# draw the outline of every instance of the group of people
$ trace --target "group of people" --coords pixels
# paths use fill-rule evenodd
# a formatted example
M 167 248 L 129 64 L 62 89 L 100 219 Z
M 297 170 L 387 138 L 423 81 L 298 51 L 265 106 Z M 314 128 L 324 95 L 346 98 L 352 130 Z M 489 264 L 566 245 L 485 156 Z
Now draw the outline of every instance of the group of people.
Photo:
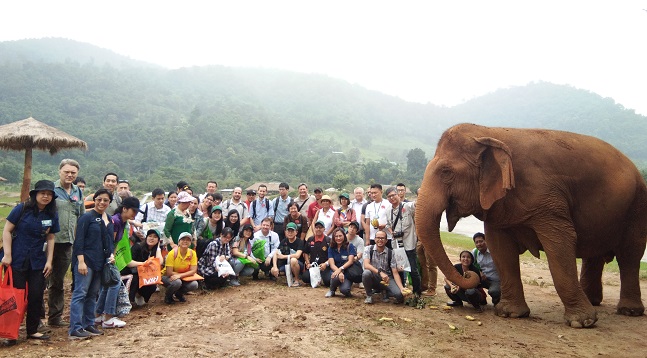
M 415 203 L 405 199 L 406 186 L 400 183 L 384 191 L 380 184 L 370 185 L 367 200 L 361 187 L 354 189 L 352 201 L 348 193 L 339 194 L 339 207 L 333 206 L 333 200 L 318 187 L 311 196 L 305 183 L 298 184 L 298 195 L 291 199 L 287 182 L 279 184 L 279 197 L 269 200 L 265 184 L 246 192 L 247 200 L 242 199 L 243 188 L 234 188 L 230 199 L 224 200 L 215 181 L 208 181 L 205 194 L 195 195 L 186 181 L 177 182 L 176 190 L 167 193 L 159 188 L 152 191 L 151 201 L 142 205 L 130 192 L 130 183 L 111 172 L 104 176 L 102 188 L 84 198 L 85 183 L 78 175 L 80 168 L 78 161 L 66 158 L 59 164 L 59 179 L 55 182 L 44 180 L 37 182 L 27 201 L 16 206 L 8 216 L 3 235 L 2 265 L 12 267 L 15 287 L 28 287 L 27 339 L 49 340 L 49 327 L 67 327 L 70 339 L 81 339 L 104 333 L 99 328 L 118 328 L 126 325 L 117 311 L 118 295 L 125 289 L 122 281 L 106 284 L 102 279 L 115 261 L 115 247 L 121 239 L 128 236 L 132 259 L 119 274 L 134 278 L 126 293 L 133 306 L 144 306 L 159 288 L 155 285 L 138 285 L 138 268 L 154 258 L 162 265 L 162 281 L 165 303 L 186 302 L 186 294 L 199 288 L 212 289 L 224 286 L 239 286 L 241 275 L 274 280 L 286 273 L 291 287 L 318 284 L 328 287 L 325 298 L 337 295 L 350 296 L 353 285 L 363 288 L 366 294 L 364 303 L 371 304 L 376 293 L 384 301 L 403 302 L 408 290 L 404 267 L 408 271 L 413 295 L 436 296 L 437 267 L 417 238 L 414 225 Z M 482 233 L 474 235 L 476 250 L 462 252 L 456 268 L 459 272 L 470 270 L 481 274 L 482 284 L 475 289 L 462 290 L 446 279 L 445 289 L 453 307 L 469 301 L 478 310 L 486 303 L 483 288 L 488 288 L 494 304 L 498 303 L 500 292 L 497 274 Z M 73 282 L 69 322 L 63 321 L 64 299 L 64 278 L 71 265 Z M 43 302 L 45 285 L 48 290 L 48 311 L 46 315 Z M 48 325 L 41 323 L 46 316 Z

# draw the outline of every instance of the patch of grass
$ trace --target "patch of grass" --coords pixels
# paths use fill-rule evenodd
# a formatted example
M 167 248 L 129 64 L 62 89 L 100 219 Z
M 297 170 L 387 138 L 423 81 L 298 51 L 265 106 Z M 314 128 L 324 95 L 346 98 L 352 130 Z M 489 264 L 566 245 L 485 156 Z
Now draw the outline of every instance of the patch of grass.
M 441 239 L 445 245 L 471 251 L 474 247 L 472 238 L 464 235 L 446 232 L 441 232 Z M 604 272 L 618 273 L 619 269 L 617 261 L 614 259 L 613 261 L 605 265 Z M 640 274 L 639 272 L 640 279 L 647 279 L 647 262 L 641 262 L 640 265 Z M 526 251 L 520 256 L 523 258 L 535 258 L 530 252 Z M 547 261 L 545 254 L 542 250 L 540 253 L 540 259 L 545 262 Z M 578 268 L 581 264 L 581 259 L 577 260 Z

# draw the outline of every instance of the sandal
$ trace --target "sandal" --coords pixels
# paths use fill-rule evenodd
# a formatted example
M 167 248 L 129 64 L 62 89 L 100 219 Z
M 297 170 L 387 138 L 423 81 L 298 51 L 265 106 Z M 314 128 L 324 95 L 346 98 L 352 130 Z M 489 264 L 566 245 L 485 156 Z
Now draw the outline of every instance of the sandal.
M 297 281 L 296 281 L 292 283 L 291 287 L 299 287 L 302 285 Z

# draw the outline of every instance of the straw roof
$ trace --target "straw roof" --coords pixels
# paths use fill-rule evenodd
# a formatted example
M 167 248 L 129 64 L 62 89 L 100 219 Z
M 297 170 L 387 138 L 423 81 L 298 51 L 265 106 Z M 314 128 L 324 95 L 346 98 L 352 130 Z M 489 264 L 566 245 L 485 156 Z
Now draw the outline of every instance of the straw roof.
M 49 151 L 52 155 L 56 153 L 61 149 L 70 148 L 79 148 L 87 150 L 87 143 L 54 127 L 49 126 L 30 117 L 29 118 L 0 126 L 0 149 L 7 150 L 24 150 L 30 148 L 36 148 L 45 151 Z

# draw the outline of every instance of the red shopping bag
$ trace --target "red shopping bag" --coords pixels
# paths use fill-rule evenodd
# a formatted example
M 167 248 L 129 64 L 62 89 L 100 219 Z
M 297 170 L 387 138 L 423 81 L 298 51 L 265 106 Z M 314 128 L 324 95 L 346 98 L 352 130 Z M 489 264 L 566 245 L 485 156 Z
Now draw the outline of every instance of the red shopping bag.
M 27 303 L 27 289 L 18 289 L 13 287 L 14 284 L 11 266 L 5 268 L 4 274 L 0 283 L 0 338 L 10 339 L 14 340 L 18 339 L 19 329 L 25 314 Z M 0 267 L 0 275 L 2 275 L 2 270 Z

